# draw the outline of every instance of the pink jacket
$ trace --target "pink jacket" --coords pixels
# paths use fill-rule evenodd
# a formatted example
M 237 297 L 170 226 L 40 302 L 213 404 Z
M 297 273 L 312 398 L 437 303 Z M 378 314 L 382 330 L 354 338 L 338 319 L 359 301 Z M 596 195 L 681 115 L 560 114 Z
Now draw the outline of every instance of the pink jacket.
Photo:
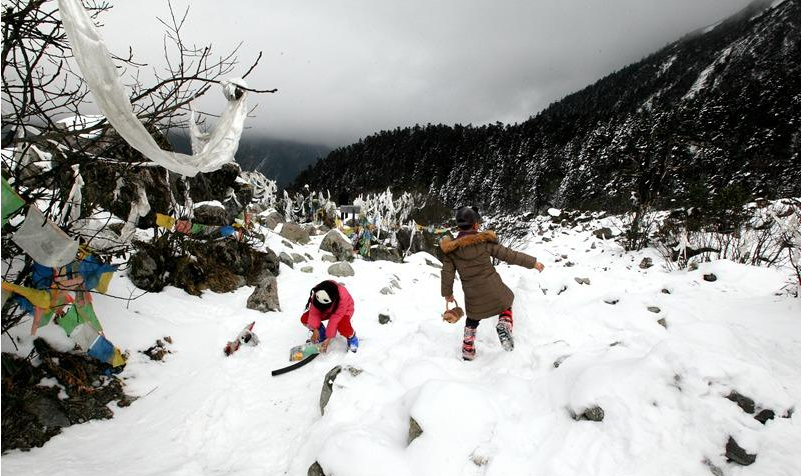
M 322 312 L 312 305 L 309 306 L 307 327 L 313 330 L 318 328 L 323 320 L 328 320 L 328 324 L 326 327 L 326 338 L 332 338 L 336 336 L 339 323 L 344 319 L 348 320 L 352 317 L 354 310 L 354 303 L 353 299 L 345 287 L 341 284 L 337 284 L 340 299 L 336 308 L 333 312 L 330 310 Z

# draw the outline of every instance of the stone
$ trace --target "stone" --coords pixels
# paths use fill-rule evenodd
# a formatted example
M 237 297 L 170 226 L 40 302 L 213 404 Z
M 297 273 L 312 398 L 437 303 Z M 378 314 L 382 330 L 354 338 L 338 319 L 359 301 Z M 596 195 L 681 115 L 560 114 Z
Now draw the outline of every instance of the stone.
M 580 414 L 573 413 L 573 419 L 577 421 L 581 421 L 582 420 L 599 422 L 603 421 L 605 415 L 603 409 L 599 406 L 593 406 L 585 410 Z
M 411 444 L 415 439 L 422 435 L 423 430 L 417 421 L 412 417 L 410 417 L 409 431 L 408 434 L 407 444 Z
M 71 423 L 59 400 L 45 395 L 36 395 L 32 400 L 24 403 L 24 407 L 28 412 L 36 417 L 40 425 L 44 427 L 69 427 Z
M 354 276 L 355 272 L 349 263 L 345 262 L 338 262 L 328 267 L 327 272 L 332 275 L 339 277 L 343 277 Z
M 638 266 L 642 269 L 647 269 L 653 266 L 653 262 L 652 258 L 648 257 L 644 257 Z
M 655 306 L 649 306 L 648 305 L 647 310 L 653 313 L 660 313 L 661 311 L 661 309 L 659 307 Z
M 592 232 L 595 237 L 601 239 L 608 239 L 612 237 L 613 236 L 612 231 L 611 229 L 607 227 L 602 227 L 604 228 L 597 229 Z
M 338 365 L 333 368 L 325 375 L 324 379 L 319 403 L 321 415 L 324 415 L 324 411 L 332 395 L 334 382 L 342 370 L 342 366 Z
M 317 461 L 315 461 L 309 468 L 307 474 L 307 476 L 326 476 L 323 470 L 323 469 Z
M 743 466 L 747 466 L 755 462 L 757 455 L 755 454 L 750 454 L 738 444 L 734 438 L 730 436 L 726 445 L 726 456 L 729 461 Z
M 553 362 L 553 367 L 555 368 L 559 368 L 562 363 L 570 356 L 568 355 L 564 355 L 559 357 Z
M 310 239 L 308 231 L 298 224 L 289 222 L 291 223 L 284 223 L 279 234 L 283 237 L 293 242 L 304 245 L 309 243 Z
M 729 400 L 736 403 L 743 411 L 749 414 L 755 414 L 755 404 L 754 400 L 746 396 L 740 394 L 736 391 L 732 391 L 725 397 Z
M 306 273 L 312 273 L 314 270 L 315 269 L 311 266 L 305 266 L 301 268 L 300 271 Z
M 378 319 L 379 323 L 383 325 L 388 323 L 392 320 L 388 314 L 380 313 L 379 312 Z
M 619 301 L 619 299 L 613 298 L 608 298 L 603 301 L 607 304 L 614 305 L 618 303 Z
M 426 258 L 424 260 L 427 265 L 433 267 L 437 269 L 442 269 L 442 265 L 441 265 L 430 260 Z
M 294 262 L 291 256 L 285 252 L 281 252 L 279 255 L 279 260 L 291 268 L 294 268 Z
M 333 229 L 326 234 L 321 243 L 320 249 L 332 253 L 338 261 L 353 261 L 353 247 L 351 243 L 343 233 L 337 229 Z
M 707 457 L 703 462 L 705 465 L 709 467 L 710 471 L 713 476 L 724 476 L 722 469 L 713 463 Z
M 566 267 L 572 267 L 576 264 L 570 261 L 568 261 L 563 265 Z
M 380 260 L 389 261 L 397 263 L 402 263 L 403 261 L 397 249 L 391 248 L 381 245 L 378 245 L 371 247 L 369 255 L 366 258 L 371 261 L 378 261 Z
M 294 247 L 289 241 L 283 240 L 282 239 L 282 244 L 286 247 L 290 249 L 293 249 Z
M 718 280 L 717 276 L 713 273 L 707 273 L 709 274 L 704 274 L 703 277 L 704 281 L 710 282 L 714 282 Z
M 225 207 L 221 207 L 207 204 L 203 204 L 194 208 L 194 217 L 193 222 L 206 225 L 219 226 L 225 226 L 230 224 L 228 221 L 228 213 Z
M 582 285 L 587 284 L 585 285 L 590 285 L 590 279 L 588 278 L 574 277 L 574 279 L 578 284 Z
M 285 221 L 282 215 L 275 211 L 273 211 L 266 216 L 260 219 L 261 224 L 271 230 L 275 229 L 278 225 L 284 223 Z
M 767 421 L 775 418 L 775 411 L 768 409 L 762 409 L 759 413 L 755 415 L 754 419 L 758 421 L 764 425 Z
M 128 275 L 133 284 L 141 289 L 152 292 L 159 292 L 165 287 L 164 271 L 154 257 L 146 250 L 140 250 L 133 255 L 129 261 L 129 266 Z
M 661 291 L 661 293 L 666 294 L 671 294 L 671 291 L 669 289 L 663 288 Z
M 333 255 L 329 254 L 324 254 L 321 259 L 322 259 L 323 262 L 329 262 L 334 263 L 338 260 Z
M 249 298 L 245 307 L 263 312 L 280 311 L 280 305 L 277 286 L 277 279 L 273 276 L 267 276 L 258 284 Z
M 389 295 L 394 294 L 394 291 L 389 287 L 384 287 L 380 290 L 380 294 L 385 295 Z
M 667 329 L 667 324 L 665 318 L 659 318 L 661 319 L 657 320 L 657 323 L 666 329 Z
M 291 257 L 295 263 L 299 263 L 306 262 L 307 260 L 304 256 L 297 253 L 293 253 L 292 252 Z

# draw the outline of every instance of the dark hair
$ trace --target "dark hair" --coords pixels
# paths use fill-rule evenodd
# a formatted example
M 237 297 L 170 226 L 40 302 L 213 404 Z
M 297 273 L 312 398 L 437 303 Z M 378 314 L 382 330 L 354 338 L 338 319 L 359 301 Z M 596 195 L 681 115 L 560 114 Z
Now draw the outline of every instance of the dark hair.
M 477 209 L 471 206 L 464 206 L 457 209 L 455 217 L 457 225 L 461 230 L 467 230 L 471 228 L 474 224 L 480 222 L 480 216 Z

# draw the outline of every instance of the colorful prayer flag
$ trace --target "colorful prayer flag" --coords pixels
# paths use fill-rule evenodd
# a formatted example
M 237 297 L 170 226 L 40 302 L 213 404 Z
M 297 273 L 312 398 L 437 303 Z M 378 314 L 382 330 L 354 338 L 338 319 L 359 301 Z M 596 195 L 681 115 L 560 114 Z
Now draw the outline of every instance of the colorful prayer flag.
M 49 267 L 62 267 L 74 261 L 80 244 L 71 238 L 50 220 L 46 218 L 36 206 L 30 205 L 26 218 L 22 226 L 13 236 L 13 241 L 27 254 L 37 262 Z
M 2 178 L 2 194 L 0 197 L 1 201 L 2 225 L 3 227 L 7 222 L 7 218 L 19 209 L 25 204 L 24 200 L 18 195 L 8 183 L 5 178 Z

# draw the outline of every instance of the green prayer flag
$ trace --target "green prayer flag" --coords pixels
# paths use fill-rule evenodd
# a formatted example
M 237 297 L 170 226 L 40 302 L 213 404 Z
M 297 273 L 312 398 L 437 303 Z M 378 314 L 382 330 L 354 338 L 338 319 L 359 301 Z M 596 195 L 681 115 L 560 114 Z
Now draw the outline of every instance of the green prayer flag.
M 40 327 L 44 326 L 48 324 L 55 313 L 55 312 L 56 311 L 51 309 L 44 313 L 43 314 L 40 319 L 39 326 Z
M 2 210 L 2 227 L 7 223 L 7 218 L 13 213 L 22 207 L 25 203 L 23 199 L 19 197 L 19 196 L 8 183 L 5 178 L 2 178 L 2 194 L 0 197 L 2 204 L 1 206 Z
M 191 230 L 191 234 L 195 235 L 203 233 L 205 230 L 205 225 L 199 224 L 193 224 Z
M 58 319 L 58 325 L 63 328 L 68 336 L 70 336 L 72 332 L 81 322 L 76 308 L 73 304 L 65 314 Z
M 83 321 L 89 324 L 98 332 L 102 332 L 102 327 L 94 311 L 91 303 L 86 303 L 76 308 L 78 312 Z

